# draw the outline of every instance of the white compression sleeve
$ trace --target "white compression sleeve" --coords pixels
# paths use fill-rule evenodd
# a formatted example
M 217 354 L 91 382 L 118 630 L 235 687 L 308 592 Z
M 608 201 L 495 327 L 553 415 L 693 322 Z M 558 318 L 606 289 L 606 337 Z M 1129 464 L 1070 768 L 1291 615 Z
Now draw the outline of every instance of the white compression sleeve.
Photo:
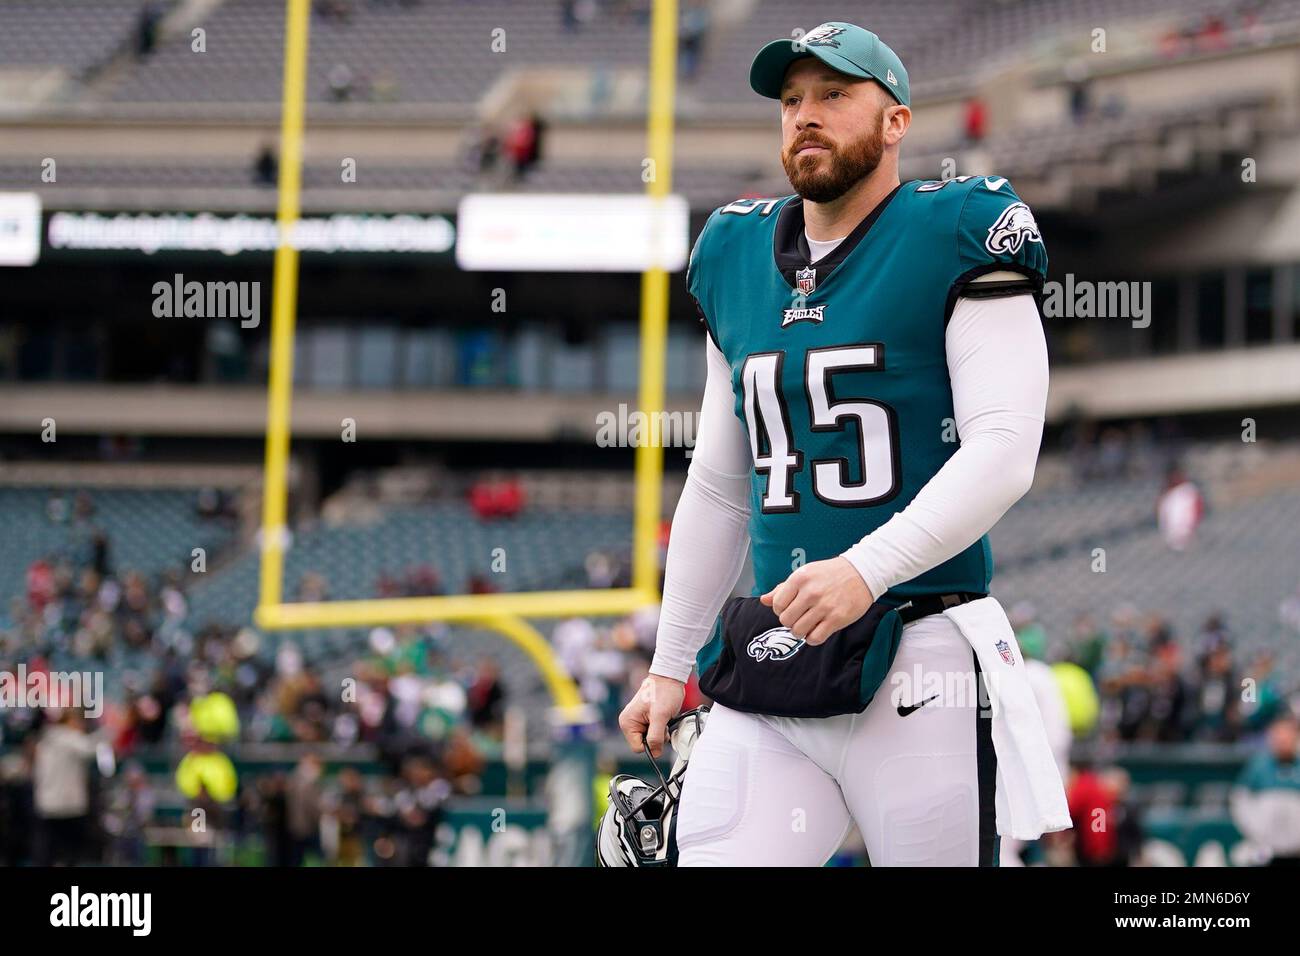
M 735 413 L 730 369 L 722 353 L 709 337 L 707 344 L 707 377 L 698 430 L 686 481 L 673 518 L 666 561 L 664 590 L 651 673 L 685 681 L 693 668 L 696 654 L 708 638 L 715 619 L 739 577 L 748 548 L 749 488 L 752 460 L 747 433 Z
M 901 512 L 845 552 L 875 597 L 956 555 L 984 535 L 1031 486 L 1042 434 L 1048 384 L 1048 361 L 1041 317 L 1030 294 L 990 299 L 959 298 L 944 337 L 960 447 Z

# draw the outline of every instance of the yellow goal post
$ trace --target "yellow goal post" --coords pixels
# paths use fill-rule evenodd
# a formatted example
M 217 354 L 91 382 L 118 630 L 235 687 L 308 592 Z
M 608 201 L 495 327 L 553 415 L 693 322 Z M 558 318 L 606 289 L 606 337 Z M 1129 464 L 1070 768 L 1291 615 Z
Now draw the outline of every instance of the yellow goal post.
M 575 722 L 581 719 L 581 696 L 543 636 L 524 619 L 582 615 L 601 616 L 625 614 L 659 601 L 657 546 L 662 494 L 663 452 L 659 441 L 643 442 L 636 447 L 632 587 L 615 589 L 591 589 L 314 602 L 285 602 L 283 595 L 294 345 L 299 257 L 291 236 L 299 218 L 310 0 L 287 0 L 277 217 L 278 241 L 275 249 L 260 550 L 259 598 L 254 621 L 260 628 L 276 630 L 393 625 L 439 621 L 460 622 L 497 631 L 522 649 L 540 671 L 562 716 Z M 677 62 L 677 0 L 653 0 L 647 128 L 648 154 L 656 173 L 646 185 L 649 196 L 662 199 L 671 193 L 674 97 Z M 668 273 L 659 267 L 641 274 L 639 410 L 651 416 L 663 409 L 668 302 Z

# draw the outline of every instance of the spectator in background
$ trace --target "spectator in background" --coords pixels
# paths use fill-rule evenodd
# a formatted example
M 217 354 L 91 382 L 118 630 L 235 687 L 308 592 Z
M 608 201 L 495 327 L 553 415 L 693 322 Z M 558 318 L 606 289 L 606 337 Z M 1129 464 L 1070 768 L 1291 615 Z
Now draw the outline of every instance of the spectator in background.
M 1103 725 L 1114 732 L 1121 741 L 1136 740 L 1149 715 L 1151 700 L 1148 687 L 1147 656 L 1128 631 L 1119 631 L 1108 645 L 1106 657 L 1101 668 L 1100 686 L 1103 698 Z
M 492 659 L 484 657 L 479 660 L 473 682 L 468 690 L 467 709 L 471 724 L 478 729 L 499 729 L 504 716 L 505 693 L 501 683 L 498 666 Z
M 152 0 L 142 8 L 137 21 L 136 42 L 136 55 L 138 59 L 143 59 L 152 53 L 156 47 L 159 25 L 164 15 L 161 3 Z
M 253 170 L 255 185 L 272 187 L 277 184 L 278 174 L 278 159 L 274 150 L 270 144 L 264 144 L 255 159 Z
M 1231 649 L 1225 644 L 1221 644 L 1208 653 L 1201 661 L 1198 684 L 1194 689 L 1194 701 L 1197 711 L 1193 736 L 1197 739 L 1225 742 L 1236 740 L 1240 726 L 1239 699 L 1240 687 L 1233 669 Z
M 1214 52 L 1226 49 L 1229 45 L 1226 26 L 1222 17 L 1215 13 L 1208 13 L 1205 17 L 1196 36 L 1196 42 L 1199 49 L 1206 52 Z
M 354 13 L 352 0 L 316 0 L 314 7 L 315 11 L 323 21 L 342 24 L 349 24 Z
M 260 820 L 270 865 L 277 867 L 292 866 L 293 854 L 293 845 L 288 822 L 287 785 L 285 774 L 278 771 L 259 777 L 257 784 L 254 816 Z
M 977 96 L 972 96 L 965 101 L 963 117 L 963 133 L 967 146 L 980 144 L 985 139 L 987 122 L 987 109 L 983 100 Z
M 482 574 L 475 573 L 469 577 L 467 589 L 469 594 L 489 594 L 496 593 L 501 589 Z
M 444 804 L 453 792 L 450 784 L 441 777 L 432 758 L 425 754 L 415 754 L 407 757 L 402 766 L 402 785 L 393 799 L 396 851 L 395 863 L 402 866 L 421 867 L 430 865 L 430 856 L 434 845 L 437 828 L 444 815 Z
M 0 866 L 16 866 L 32 859 L 32 841 L 36 826 L 36 815 L 33 803 L 32 770 L 35 739 L 29 735 L 20 746 L 0 756 Z
M 1115 865 L 1128 867 L 1141 864 L 1143 833 L 1141 814 L 1138 804 L 1131 797 L 1131 779 L 1126 770 L 1113 766 L 1102 775 L 1112 794 L 1112 824 L 1116 830 Z
M 38 615 L 42 614 L 47 606 L 56 596 L 55 578 L 53 566 L 49 558 L 38 558 L 29 565 L 26 574 L 26 582 L 27 600 L 29 608 Z
M 524 495 L 522 486 L 516 478 L 485 478 L 474 482 L 469 491 L 470 506 L 481 520 L 516 517 L 522 510 L 524 505 Z
M 701 53 L 709 29 L 710 15 L 707 5 L 699 0 L 693 0 L 682 14 L 679 36 L 679 67 L 684 80 L 693 80 L 697 72 Z
M 365 862 L 365 849 L 364 826 L 366 814 L 366 799 L 364 779 L 356 767 L 344 767 L 339 772 L 333 788 L 327 791 L 322 800 L 322 841 L 328 862 L 338 866 L 359 866 Z
M 145 831 L 152 821 L 157 801 L 153 787 L 141 764 L 133 762 L 124 767 L 121 785 L 115 789 L 106 818 L 106 827 L 114 841 L 112 865 L 137 866 L 145 863 L 146 843 Z
M 1272 866 L 1300 866 L 1300 761 L 1298 751 L 1300 724 L 1294 714 L 1286 713 L 1269 725 L 1267 746 L 1247 764 L 1230 796 L 1230 808 L 1234 823 L 1247 839 L 1266 850 Z
M 34 802 L 40 828 L 37 859 L 40 865 L 74 865 L 84 862 L 91 837 L 89 832 L 90 786 L 88 766 L 96 751 L 97 738 L 85 732 L 83 719 L 79 711 L 68 708 L 56 712 L 43 729 L 36 745 L 33 772 Z
M 1149 720 L 1141 735 L 1143 739 L 1165 742 L 1181 742 L 1187 739 L 1189 727 L 1189 695 L 1187 683 L 1181 672 L 1182 663 L 1181 650 L 1167 624 L 1156 616 L 1148 625 L 1151 635 L 1149 647 L 1150 665 L 1147 679 L 1150 693 Z
M 1086 121 L 1090 112 L 1090 83 L 1088 67 L 1082 59 L 1074 59 L 1065 67 L 1065 77 L 1068 89 L 1070 114 L 1075 124 L 1081 124 Z
M 1140 821 L 1128 798 L 1128 774 L 1117 768 L 1102 772 L 1086 762 L 1080 764 L 1067 789 L 1067 800 L 1073 824 L 1073 835 L 1076 863 L 1082 867 L 1124 867 L 1132 865 L 1140 852 L 1141 836 Z
M 437 596 L 444 593 L 440 575 L 435 568 L 427 564 L 420 564 L 408 572 L 405 588 L 407 596 Z
M 1098 624 L 1090 613 L 1084 612 L 1076 617 L 1072 627 L 1072 634 L 1069 653 L 1069 659 L 1084 669 L 1095 682 L 1099 679 L 1102 664 L 1105 658 L 1108 636 L 1104 628 Z
M 564 0 L 562 7 L 562 22 L 567 33 L 578 33 L 594 20 L 598 12 L 598 6 L 596 0 Z
M 582 672 L 583 663 L 587 655 L 594 649 L 596 641 L 596 630 L 590 619 L 585 617 L 575 617 L 560 621 L 553 629 L 551 639 L 555 652 L 566 671 L 576 680 Z
M 476 126 L 471 130 L 466 139 L 463 155 L 463 165 L 466 170 L 478 176 L 486 176 L 496 168 L 501 152 L 501 141 L 495 132 L 488 126 Z
M 1204 499 L 1196 485 L 1190 480 L 1179 465 L 1173 464 L 1167 471 L 1164 489 L 1157 503 L 1157 521 L 1160 532 L 1166 543 L 1173 551 L 1184 551 L 1190 546 L 1204 514 Z
M 1079 764 L 1067 788 L 1067 800 L 1072 823 L 1071 833 L 1073 837 L 1076 863 L 1082 867 L 1112 866 L 1117 854 L 1117 836 L 1111 822 L 1114 805 L 1113 795 L 1101 776 L 1090 763 L 1084 762 Z
M 331 99 L 337 103 L 345 102 L 351 99 L 355 88 L 355 76 L 353 71 L 346 63 L 338 62 L 330 70 L 327 77 Z
M 1230 646 L 1231 640 L 1222 613 L 1216 611 L 1208 617 L 1203 625 L 1198 645 L 1196 660 L 1198 668 L 1204 669 L 1210 658 L 1217 652 L 1222 649 Z
M 509 161 L 513 175 L 516 180 L 521 179 L 540 162 L 542 156 L 545 125 L 538 114 L 534 113 L 516 119 L 508 128 L 503 142 L 503 152 Z
M 303 756 L 287 781 L 285 793 L 286 826 L 290 849 L 290 866 L 302 866 L 310 854 L 320 854 L 320 829 L 322 809 L 321 779 L 323 766 L 318 755 L 310 753 Z
M 598 551 L 592 551 L 585 557 L 584 568 L 587 579 L 587 587 L 591 589 L 602 589 L 612 587 L 616 576 L 616 567 L 614 559 L 608 554 Z

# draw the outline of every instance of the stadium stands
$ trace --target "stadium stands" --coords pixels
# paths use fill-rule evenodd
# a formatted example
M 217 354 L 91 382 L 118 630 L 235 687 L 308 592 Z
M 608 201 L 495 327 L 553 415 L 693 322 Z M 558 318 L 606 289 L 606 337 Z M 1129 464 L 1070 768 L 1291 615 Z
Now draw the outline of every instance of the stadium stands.
M 142 6 L 135 0 L 8 0 L 0 10 L 0 66 L 11 68 L 18 66 L 55 66 L 75 77 L 83 77 L 95 67 L 105 64 L 130 45 Z

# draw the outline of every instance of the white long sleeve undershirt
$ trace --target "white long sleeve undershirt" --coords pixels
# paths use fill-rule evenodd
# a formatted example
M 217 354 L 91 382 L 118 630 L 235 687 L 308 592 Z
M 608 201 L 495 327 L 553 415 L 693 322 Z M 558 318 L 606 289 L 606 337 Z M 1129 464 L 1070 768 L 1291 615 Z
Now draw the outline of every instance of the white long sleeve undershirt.
M 959 448 L 902 511 L 844 552 L 875 597 L 956 555 L 983 536 L 1031 486 L 1042 433 L 1048 382 L 1048 361 L 1041 319 L 1033 298 L 1029 294 L 991 299 L 959 298 L 947 327 L 945 342 Z M 735 415 L 730 367 L 717 346 L 709 339 L 706 344 L 708 369 L 701 417 L 688 474 L 673 520 L 667 557 L 663 600 L 651 673 L 685 681 L 741 571 L 748 550 L 749 488 L 753 462 L 746 429 Z

